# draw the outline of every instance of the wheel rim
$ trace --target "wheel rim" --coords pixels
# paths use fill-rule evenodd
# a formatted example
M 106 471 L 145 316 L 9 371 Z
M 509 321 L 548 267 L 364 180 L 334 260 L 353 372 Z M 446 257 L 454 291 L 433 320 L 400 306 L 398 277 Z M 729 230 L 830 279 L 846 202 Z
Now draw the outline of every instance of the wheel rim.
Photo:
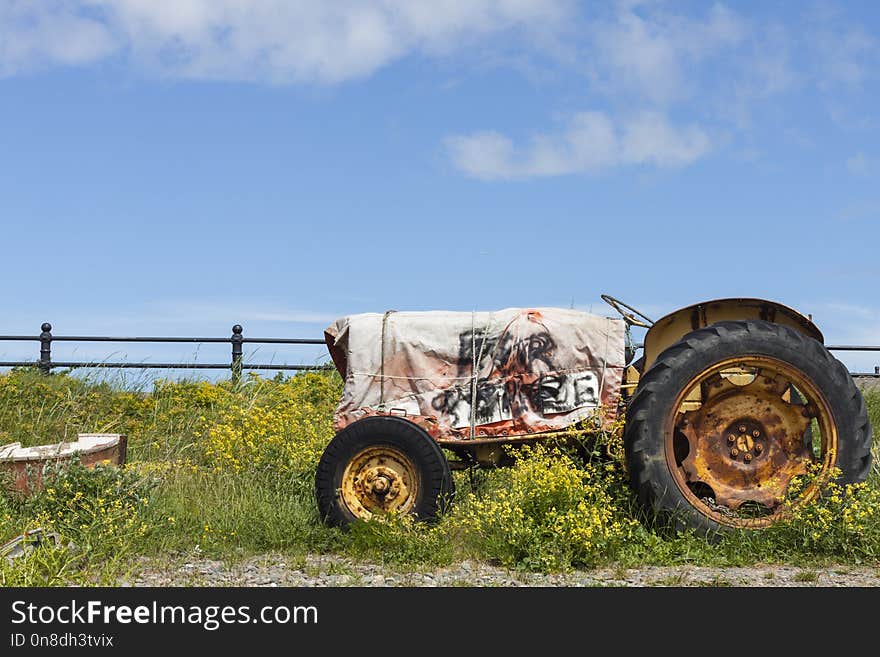
M 665 430 L 667 464 L 678 487 L 690 504 L 700 512 L 720 524 L 735 527 L 766 527 L 784 518 L 791 508 L 804 504 L 815 497 L 830 474 L 837 451 L 837 431 L 828 402 L 814 383 L 800 370 L 785 362 L 766 356 L 749 356 L 725 360 L 698 374 L 685 386 L 674 403 Z M 809 482 L 794 499 L 786 500 L 792 478 L 809 475 Z
M 390 513 L 407 514 L 413 510 L 419 491 L 419 483 L 415 466 L 409 457 L 397 448 L 385 445 L 367 447 L 355 455 L 347 465 L 343 473 L 341 491 L 343 501 L 350 512 L 356 517 L 365 520 Z

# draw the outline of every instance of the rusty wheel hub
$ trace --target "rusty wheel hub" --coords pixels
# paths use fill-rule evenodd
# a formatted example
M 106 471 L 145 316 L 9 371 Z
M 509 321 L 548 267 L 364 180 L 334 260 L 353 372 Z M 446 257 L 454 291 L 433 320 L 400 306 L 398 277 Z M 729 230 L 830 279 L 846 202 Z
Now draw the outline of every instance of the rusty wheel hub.
M 402 452 L 394 447 L 382 445 L 367 448 L 358 453 L 348 464 L 343 473 L 341 491 L 342 499 L 352 514 L 361 519 L 367 520 L 375 516 L 394 512 L 402 514 L 408 513 L 414 506 L 418 491 L 418 481 L 415 467 L 410 459 Z
M 797 371 L 770 359 L 756 358 L 747 364 L 713 368 L 700 376 L 687 387 L 681 398 L 691 400 L 682 403 L 675 415 L 673 431 L 676 454 L 673 473 L 683 493 L 702 504 L 706 513 L 725 525 L 764 524 L 759 518 L 772 518 L 781 513 L 792 478 L 808 473 L 808 465 L 818 458 L 813 454 L 810 427 L 814 418 L 818 419 L 824 453 L 828 455 L 832 437 L 828 431 L 830 416 L 824 403 L 813 403 L 819 397 L 813 385 Z M 798 390 L 806 395 L 808 403 L 804 403 Z
M 757 457 L 765 455 L 766 431 L 759 422 L 751 418 L 741 418 L 730 425 L 726 430 L 727 440 L 730 448 L 729 453 L 730 458 L 736 461 L 741 461 L 745 463 L 750 463 Z

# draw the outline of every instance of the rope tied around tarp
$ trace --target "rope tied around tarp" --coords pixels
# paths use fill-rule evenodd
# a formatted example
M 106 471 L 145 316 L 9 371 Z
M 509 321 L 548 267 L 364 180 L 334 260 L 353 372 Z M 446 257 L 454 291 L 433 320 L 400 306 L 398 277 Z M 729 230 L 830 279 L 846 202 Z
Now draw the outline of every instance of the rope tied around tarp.
M 620 321 L 605 317 L 606 319 L 605 342 L 602 357 L 602 367 L 598 395 L 598 408 L 602 408 L 602 395 L 604 391 L 604 385 L 608 359 L 608 348 L 610 336 L 610 323 L 614 321 Z
M 397 311 L 389 310 L 384 313 L 382 321 L 380 353 L 380 402 L 378 406 L 378 411 L 385 411 L 384 389 L 385 385 L 385 358 L 386 332 L 387 322 L 390 315 Z
M 476 336 L 475 319 L 476 311 L 472 311 L 471 322 L 471 341 L 472 365 L 471 388 L 471 400 L 469 418 L 469 435 L 472 440 L 475 436 L 477 386 L 479 371 L 479 367 L 482 360 L 483 351 L 493 320 L 494 313 L 490 311 L 488 320 L 484 329 L 480 345 L 479 355 L 477 355 L 476 348 Z

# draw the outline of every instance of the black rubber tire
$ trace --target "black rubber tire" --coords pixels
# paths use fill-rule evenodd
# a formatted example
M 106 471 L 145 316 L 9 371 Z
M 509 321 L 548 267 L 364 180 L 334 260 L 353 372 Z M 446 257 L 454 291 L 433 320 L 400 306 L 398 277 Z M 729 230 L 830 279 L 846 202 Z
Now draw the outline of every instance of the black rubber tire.
M 397 448 L 410 458 L 419 478 L 419 492 L 411 512 L 414 517 L 425 522 L 435 521 L 440 513 L 450 504 L 454 495 L 454 482 L 449 464 L 438 444 L 420 427 L 402 417 L 382 416 L 373 416 L 356 421 L 338 433 L 324 450 L 316 470 L 315 487 L 318 509 L 322 519 L 329 525 L 344 527 L 357 520 L 341 498 L 340 488 L 343 474 L 348 463 L 361 451 L 370 446 L 387 445 Z
M 775 357 L 797 368 L 812 381 L 827 399 L 838 433 L 837 468 L 841 470 L 840 483 L 864 482 L 870 471 L 872 433 L 863 397 L 846 368 L 818 341 L 785 326 L 764 321 L 750 320 L 720 322 L 692 332 L 661 353 L 648 371 L 643 374 L 627 409 L 624 443 L 631 483 L 641 504 L 648 514 L 673 526 L 678 530 L 693 529 L 700 533 L 726 532 L 733 528 L 716 522 L 691 504 L 679 489 L 667 464 L 664 425 L 671 408 L 684 386 L 701 372 L 727 358 L 751 355 Z

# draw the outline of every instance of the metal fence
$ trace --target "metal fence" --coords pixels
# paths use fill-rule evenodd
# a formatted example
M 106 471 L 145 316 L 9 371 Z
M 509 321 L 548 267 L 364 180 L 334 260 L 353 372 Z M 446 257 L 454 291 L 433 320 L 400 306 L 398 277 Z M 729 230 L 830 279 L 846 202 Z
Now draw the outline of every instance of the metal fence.
M 296 371 L 325 369 L 328 365 L 245 363 L 243 359 L 243 344 L 324 345 L 324 339 L 296 338 L 260 338 L 244 337 L 242 325 L 234 324 L 231 337 L 132 337 L 53 335 L 51 323 L 43 323 L 39 335 L 0 335 L 0 341 L 37 341 L 40 347 L 39 359 L 32 361 L 0 361 L 0 367 L 34 366 L 47 374 L 54 368 L 82 368 L 99 367 L 103 368 L 162 369 L 229 369 L 234 382 L 240 381 L 243 370 L 289 370 Z M 53 361 L 51 355 L 52 342 L 108 342 L 131 343 L 231 343 L 231 361 L 227 363 L 176 363 L 81 361 Z M 858 345 L 825 345 L 830 351 L 880 352 L 880 346 Z M 880 377 L 880 366 L 875 366 L 873 373 L 850 373 L 858 377 Z
M 243 344 L 324 345 L 324 339 L 244 337 L 242 325 L 234 324 L 231 337 L 133 337 L 99 336 L 53 335 L 51 323 L 42 323 L 40 335 L 0 335 L 0 341 L 38 341 L 40 346 L 39 359 L 32 361 L 0 361 L 0 367 L 17 367 L 34 366 L 47 374 L 54 368 L 82 368 L 99 367 L 103 368 L 160 369 L 226 369 L 231 371 L 231 377 L 234 382 L 240 382 L 242 370 L 317 370 L 325 368 L 329 365 L 315 365 L 275 363 L 244 363 Z M 107 342 L 130 343 L 231 343 L 231 361 L 226 363 L 183 363 L 88 361 L 52 361 L 51 349 L 53 342 Z

